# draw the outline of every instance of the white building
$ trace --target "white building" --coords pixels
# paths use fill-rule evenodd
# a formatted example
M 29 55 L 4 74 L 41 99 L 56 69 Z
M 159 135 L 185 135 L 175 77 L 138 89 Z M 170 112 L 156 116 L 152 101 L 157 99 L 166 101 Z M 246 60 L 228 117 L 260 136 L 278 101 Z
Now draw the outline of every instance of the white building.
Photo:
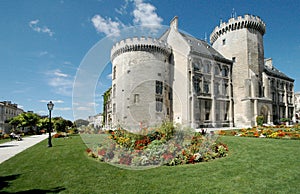
M 210 36 L 211 45 L 204 41 L 178 31 L 178 20 L 176 16 L 171 22 L 170 27 L 159 39 L 145 38 L 129 38 L 116 43 L 111 50 L 112 71 L 113 79 L 110 99 L 111 113 L 111 123 L 115 126 L 120 124 L 129 128 L 139 126 L 151 126 L 159 124 L 164 120 L 170 120 L 183 125 L 195 128 L 204 127 L 218 127 L 231 126 L 248 127 L 256 125 L 256 117 L 260 115 L 264 116 L 264 122 L 270 124 L 278 122 L 280 118 L 286 117 L 292 118 L 294 114 L 294 94 L 293 90 L 294 80 L 285 75 L 274 67 L 271 59 L 264 59 L 263 36 L 265 32 L 265 23 L 258 17 L 250 15 L 234 18 L 230 18 L 228 22 L 216 27 Z
M 98 115 L 90 116 L 88 117 L 89 125 L 91 125 L 96 128 L 102 128 L 103 126 L 103 115 L 101 114 L 96 114 Z
M 295 109 L 296 115 L 295 113 L 295 118 L 298 122 L 299 124 L 300 118 L 300 92 L 296 92 L 295 95 Z
M 5 122 L 7 121 L 11 118 L 12 118 L 24 112 L 23 109 L 20 108 L 19 109 L 17 104 L 12 104 L 11 101 L 2 101 L 4 102 L 0 102 L 0 131 L 3 131 L 5 133 L 9 133 L 9 131 L 11 128 L 11 126 L 7 123 Z

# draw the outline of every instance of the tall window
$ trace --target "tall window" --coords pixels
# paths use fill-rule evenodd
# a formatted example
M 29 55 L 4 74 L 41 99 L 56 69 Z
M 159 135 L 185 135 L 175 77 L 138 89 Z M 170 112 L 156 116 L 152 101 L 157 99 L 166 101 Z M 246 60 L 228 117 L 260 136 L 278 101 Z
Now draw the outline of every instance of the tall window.
M 196 94 L 199 94 L 201 91 L 200 84 L 200 80 L 199 79 L 195 79 L 194 82 L 194 89 Z
M 208 95 L 209 91 L 209 82 L 205 81 L 204 82 L 204 87 L 203 85 L 204 89 L 203 87 L 205 93 L 207 93 Z
M 276 98 L 275 92 L 272 92 L 272 101 L 275 102 Z
M 159 81 L 156 81 L 156 94 L 162 94 L 163 88 L 163 82 Z
M 163 98 L 161 97 L 157 97 L 156 100 L 156 111 L 158 112 L 162 112 L 163 106 Z
M 220 70 L 219 65 L 220 65 L 219 63 L 216 67 L 215 65 L 215 73 L 214 71 L 215 75 L 219 75 L 220 74 Z
M 134 102 L 135 104 L 139 103 L 140 99 L 139 98 L 139 94 L 134 94 Z
M 116 112 L 116 104 L 114 102 L 113 107 L 113 114 L 117 113 Z
M 223 95 L 229 96 L 228 95 L 228 84 L 226 83 L 224 83 L 224 88 Z
M 116 85 L 114 83 L 113 88 L 113 98 L 115 98 L 116 94 Z
M 205 103 L 205 120 L 210 120 L 210 116 L 211 102 L 206 100 Z
M 204 66 L 204 73 L 210 73 L 211 67 L 210 63 L 208 62 L 206 62 Z
M 228 75 L 228 67 L 223 67 L 222 71 L 222 75 L 223 77 L 227 77 Z
M 214 91 L 215 95 L 219 95 L 219 83 L 215 83 L 214 86 Z
M 116 66 L 114 66 L 113 71 L 113 79 L 116 79 Z

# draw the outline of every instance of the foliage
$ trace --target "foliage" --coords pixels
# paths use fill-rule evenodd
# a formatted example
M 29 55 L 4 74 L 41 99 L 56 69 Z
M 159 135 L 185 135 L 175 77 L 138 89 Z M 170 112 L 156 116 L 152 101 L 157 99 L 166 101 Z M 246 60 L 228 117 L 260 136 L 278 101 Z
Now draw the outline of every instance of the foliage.
M 54 126 L 53 126 L 55 131 L 60 132 L 67 132 L 69 128 L 70 130 L 70 128 L 74 126 L 73 125 L 72 121 L 63 119 L 62 117 L 58 117 L 53 119 L 55 122 L 54 121 Z
M 217 135 L 203 135 L 199 132 L 190 133 L 190 130 L 176 130 L 172 123 L 163 123 L 159 128 L 153 129 L 144 129 L 138 134 L 132 133 L 120 128 L 114 131 L 108 131 L 108 137 L 111 143 L 107 143 L 98 142 L 99 145 L 89 150 L 89 155 L 102 161 L 118 164 L 123 164 L 129 166 L 138 166 L 165 165 L 171 165 L 186 164 L 212 160 L 221 157 L 227 156 L 228 148 L 225 144 L 216 143 Z
M 291 120 L 288 118 L 281 118 L 280 121 L 283 122 L 289 122 Z
M 256 122 L 258 126 L 262 126 L 264 121 L 264 116 L 257 116 L 256 118 Z
M 103 126 L 104 126 L 106 122 L 106 111 L 107 113 L 106 106 L 108 101 L 110 97 L 112 87 L 111 87 L 106 91 L 104 92 L 103 97 L 103 122 L 102 120 L 103 124 L 102 122 Z
M 42 117 L 39 115 L 35 113 L 30 112 L 26 112 L 18 115 L 8 120 L 8 123 L 13 126 L 13 130 L 17 132 L 20 131 L 18 132 L 24 131 L 25 128 L 30 130 L 26 133 L 33 134 L 38 134 L 42 131 L 46 131 L 49 127 L 49 118 L 47 117 Z M 75 130 L 73 125 L 72 121 L 63 119 L 62 117 L 56 117 L 51 120 L 52 125 L 54 129 L 58 132 L 66 132 L 71 129 Z
M 17 128 L 20 128 L 25 129 L 23 128 L 28 127 L 31 131 L 35 129 L 36 129 L 40 119 L 40 116 L 35 113 L 29 112 L 25 112 L 27 113 L 22 113 L 10 119 L 9 122 L 14 128 L 14 130 L 17 130 Z
M 77 127 L 86 126 L 89 124 L 89 121 L 81 119 L 78 119 L 74 121 L 74 125 Z
M 266 127 L 262 127 L 256 128 L 256 127 L 245 129 L 245 128 L 234 130 L 222 130 L 218 131 L 218 134 L 221 135 L 233 136 L 248 137 L 267 138 L 287 139 L 291 139 L 300 140 L 300 127 L 297 125 L 291 127 L 287 127 L 283 125 L 279 125 L 279 126 Z

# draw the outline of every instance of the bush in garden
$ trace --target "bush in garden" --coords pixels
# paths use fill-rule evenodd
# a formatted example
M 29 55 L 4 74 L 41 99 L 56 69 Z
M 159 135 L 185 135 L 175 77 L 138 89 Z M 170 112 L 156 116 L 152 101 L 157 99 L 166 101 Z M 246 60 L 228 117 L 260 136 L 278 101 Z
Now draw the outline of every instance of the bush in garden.
M 258 126 L 262 126 L 264 121 L 264 116 L 257 116 L 256 118 L 256 122 Z
M 199 162 L 208 161 L 217 158 L 226 156 L 228 152 L 228 147 L 224 144 L 216 143 L 217 135 L 207 134 L 209 135 L 204 135 L 199 132 L 195 132 L 191 133 L 191 129 L 179 129 L 174 127 L 173 123 L 165 122 L 159 128 L 151 129 L 143 129 L 142 133 L 138 134 L 132 133 L 120 128 L 114 131 L 108 131 L 107 135 L 108 135 L 110 143 L 99 144 L 91 150 L 90 149 L 88 155 L 93 157 L 96 155 L 99 160 L 115 164 L 120 164 L 133 167 L 145 166 L 191 164 Z

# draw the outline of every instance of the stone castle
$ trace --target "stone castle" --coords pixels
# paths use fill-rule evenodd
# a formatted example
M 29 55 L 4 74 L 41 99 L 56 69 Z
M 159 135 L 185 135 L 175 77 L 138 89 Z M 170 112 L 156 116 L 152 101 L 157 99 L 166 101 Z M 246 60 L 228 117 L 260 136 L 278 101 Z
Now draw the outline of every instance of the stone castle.
M 178 18 L 176 17 L 171 21 L 169 29 L 157 39 L 143 37 L 139 38 L 129 38 L 116 43 L 111 50 L 112 74 L 112 87 L 110 91 L 110 97 L 105 106 L 106 125 L 112 126 L 121 125 L 128 127 L 143 126 L 154 126 L 165 120 L 169 120 L 187 126 L 195 128 L 210 127 L 245 127 L 256 126 L 256 116 L 263 116 L 265 124 L 277 124 L 281 118 L 291 118 L 295 115 L 294 104 L 294 80 L 278 70 L 272 65 L 272 60 L 264 58 L 263 36 L 266 30 L 265 24 L 258 16 L 247 15 L 231 18 L 228 22 L 222 23 L 214 29 L 210 36 L 210 44 L 178 30 Z

